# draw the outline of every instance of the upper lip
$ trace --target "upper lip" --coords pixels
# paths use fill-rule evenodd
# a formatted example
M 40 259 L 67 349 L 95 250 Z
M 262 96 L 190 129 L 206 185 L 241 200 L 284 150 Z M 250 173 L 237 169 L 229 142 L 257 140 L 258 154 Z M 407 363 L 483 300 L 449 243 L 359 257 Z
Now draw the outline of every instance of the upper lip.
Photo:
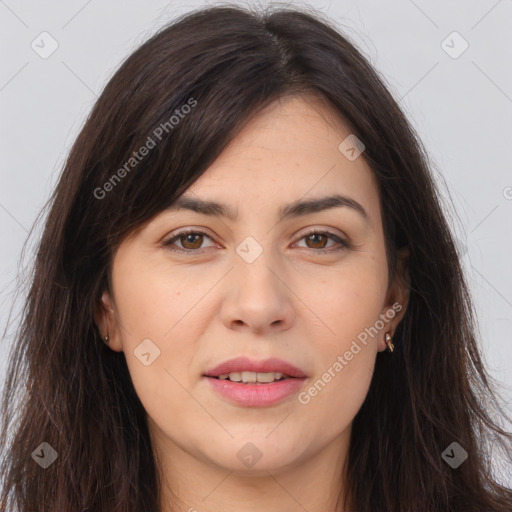
M 246 357 L 238 357 L 224 362 L 206 371 L 204 375 L 211 377 L 216 377 L 234 372 L 241 372 L 246 371 L 260 373 L 264 373 L 279 372 L 291 377 L 300 378 L 307 377 L 304 372 L 290 363 L 277 358 L 272 358 L 260 361 L 252 360 Z

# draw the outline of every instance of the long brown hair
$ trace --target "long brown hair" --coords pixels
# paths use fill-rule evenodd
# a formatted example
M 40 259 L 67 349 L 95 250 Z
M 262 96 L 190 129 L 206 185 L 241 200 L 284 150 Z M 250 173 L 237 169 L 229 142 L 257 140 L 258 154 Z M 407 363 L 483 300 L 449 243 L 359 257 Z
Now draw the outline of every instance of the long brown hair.
M 13 346 L 3 398 L 2 440 L 5 454 L 0 469 L 3 486 L 1 511 L 116 512 L 158 512 L 160 485 L 148 433 L 145 411 L 132 385 L 124 354 L 111 351 L 102 341 L 94 321 L 102 291 L 108 289 L 112 258 L 118 244 L 137 228 L 170 205 L 203 174 L 246 123 L 277 98 L 295 94 L 320 95 L 345 120 L 366 148 L 363 155 L 378 179 L 391 280 L 395 274 L 398 249 L 409 248 L 410 297 L 406 313 L 393 338 L 396 349 L 392 357 L 379 353 L 370 390 L 353 423 L 351 443 L 347 461 L 350 504 L 358 512 L 512 511 L 512 491 L 498 482 L 487 453 L 492 441 L 511 459 L 512 435 L 502 429 L 498 393 L 479 356 L 475 316 L 458 255 L 421 142 L 376 71 L 346 37 L 326 18 L 314 11 L 267 7 L 263 11 L 224 5 L 187 13 L 160 31 L 127 58 L 103 90 L 75 142 L 50 200 L 21 322 Z M 468 459 L 454 470 L 441 455 L 455 441 L 468 453 Z M 46 469 L 35 463 L 34 453 L 44 441 L 56 451 L 57 459 Z M 155 144 L 141 160 L 133 155 L 149 144 L 149 136 Z

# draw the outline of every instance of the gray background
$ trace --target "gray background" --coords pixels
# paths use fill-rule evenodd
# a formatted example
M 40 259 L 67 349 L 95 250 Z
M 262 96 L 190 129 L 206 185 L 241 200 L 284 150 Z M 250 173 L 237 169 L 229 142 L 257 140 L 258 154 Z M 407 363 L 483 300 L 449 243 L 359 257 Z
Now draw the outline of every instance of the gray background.
M 512 178 L 510 158 L 512 115 L 512 1 L 456 1 L 396 0 L 392 2 L 335 0 L 309 3 L 334 18 L 380 72 L 424 141 L 444 197 L 455 205 L 447 211 L 460 242 L 465 270 L 473 293 L 482 337 L 481 344 L 490 373 L 504 386 L 502 393 L 508 411 L 512 413 L 512 274 L 510 270 L 512 211 Z M 15 304 L 12 322 L 0 344 L 0 381 L 4 382 L 8 351 L 21 302 L 14 299 L 21 249 L 37 214 L 50 194 L 72 143 L 100 91 L 123 59 L 136 47 L 175 16 L 201 5 L 214 5 L 218 2 L 112 1 L 88 0 L 38 3 L 26 1 L 0 0 L 0 183 L 0 230 L 2 239 L 0 255 L 0 327 L 4 330 L 11 305 Z M 58 42 L 58 49 L 45 60 L 31 47 L 32 42 L 50 49 L 50 39 L 41 40 L 43 30 Z M 30 264 L 35 238 L 28 246 L 24 264 Z M 464 42 L 451 34 L 456 30 L 470 46 L 461 54 Z

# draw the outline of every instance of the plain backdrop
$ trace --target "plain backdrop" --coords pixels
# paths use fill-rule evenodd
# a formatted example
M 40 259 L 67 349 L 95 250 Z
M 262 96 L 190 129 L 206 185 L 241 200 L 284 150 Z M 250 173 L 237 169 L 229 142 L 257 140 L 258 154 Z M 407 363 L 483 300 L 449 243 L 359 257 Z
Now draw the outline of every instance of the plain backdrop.
M 310 1 L 310 5 L 330 16 L 379 71 L 424 142 L 443 196 L 450 205 L 447 212 L 455 232 L 474 299 L 481 333 L 481 346 L 491 375 L 503 385 L 502 393 L 508 413 L 512 412 L 512 276 L 511 269 L 512 179 L 510 158 L 512 115 L 512 0 L 491 1 L 399 0 L 384 2 L 365 0 Z M 162 0 L 128 1 L 73 0 L 68 2 L 0 1 L 0 229 L 1 233 L 0 270 L 0 327 L 4 330 L 10 308 L 14 304 L 12 323 L 0 343 L 0 382 L 4 382 L 9 348 L 21 303 L 13 301 L 22 246 L 38 214 L 55 184 L 72 143 L 98 95 L 124 58 L 156 31 L 179 14 L 204 5 L 214 5 L 218 2 L 167 2 Z M 25 262 L 30 263 L 36 239 L 28 244 Z

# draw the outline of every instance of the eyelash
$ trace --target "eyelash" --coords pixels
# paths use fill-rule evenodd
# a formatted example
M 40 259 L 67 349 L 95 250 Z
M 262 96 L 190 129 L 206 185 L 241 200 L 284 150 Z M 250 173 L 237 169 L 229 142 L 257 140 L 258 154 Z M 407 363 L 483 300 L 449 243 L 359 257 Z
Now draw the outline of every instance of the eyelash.
M 325 235 L 339 243 L 341 247 L 334 249 L 316 249 L 306 248 L 307 250 L 318 253 L 334 253 L 351 249 L 352 245 L 347 241 L 330 232 L 326 231 L 312 230 L 301 237 L 299 241 L 311 235 Z M 163 245 L 168 249 L 174 252 L 189 253 L 201 254 L 204 251 L 193 249 L 185 249 L 172 247 L 172 244 L 177 240 L 190 234 L 197 235 L 203 235 L 208 238 L 212 239 L 208 234 L 202 231 L 191 229 L 184 229 L 176 234 L 170 239 L 164 242 Z

